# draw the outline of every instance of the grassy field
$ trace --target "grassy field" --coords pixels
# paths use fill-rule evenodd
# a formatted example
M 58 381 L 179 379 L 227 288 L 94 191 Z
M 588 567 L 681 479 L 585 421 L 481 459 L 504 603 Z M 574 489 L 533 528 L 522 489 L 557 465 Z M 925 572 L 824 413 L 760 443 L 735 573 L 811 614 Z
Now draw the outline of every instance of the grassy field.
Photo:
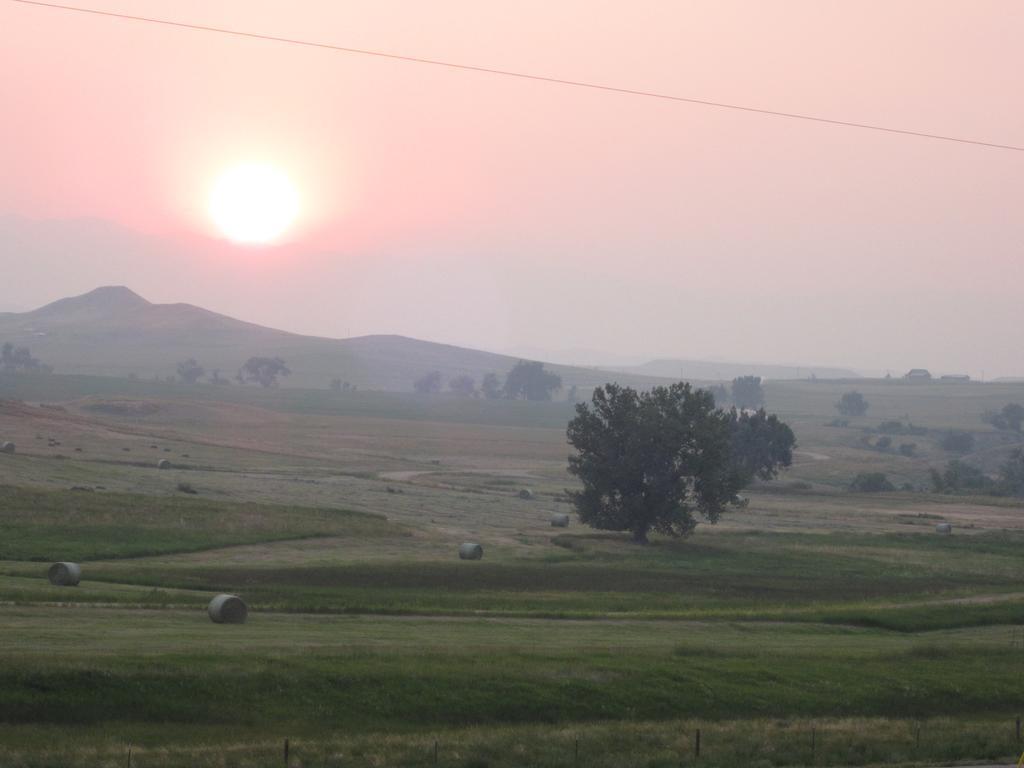
M 281 766 L 283 738 L 290 738 L 292 766 L 434 765 L 463 766 L 859 765 L 1005 758 L 1018 750 L 1014 721 L 1024 704 L 1024 507 L 1018 500 L 922 493 L 929 469 L 952 459 L 937 443 L 943 429 L 958 428 L 976 434 L 976 462 L 984 466 L 1016 443 L 981 422 L 981 413 L 1024 398 L 1021 385 L 858 383 L 872 410 L 845 427 L 828 426 L 846 382 L 770 382 L 767 403 L 794 425 L 799 443 L 795 465 L 777 481 L 751 489 L 749 505 L 687 539 L 636 547 L 622 535 L 549 527 L 551 512 L 567 511 L 564 427 L 568 405 L 469 401 L 384 394 L 182 386 L 81 377 L 0 377 L 0 405 L 0 438 L 17 442 L 18 452 L 0 459 L 0 765 L 122 766 L 131 745 L 134 766 Z M 923 426 L 914 457 L 881 452 L 870 445 L 883 418 Z M 208 599 L 224 590 L 244 596 L 252 612 L 244 626 L 214 625 L 204 614 Z M 858 471 L 883 471 L 914 489 L 886 494 L 850 494 L 845 488 Z M 53 587 L 44 575 L 53 560 L 81 561 L 84 581 L 76 588 Z M 455 551 L 463 540 L 483 543 L 484 561 L 460 562 Z M 936 522 L 953 522 L 954 536 L 936 535 Z M 697 728 L 703 735 L 701 759 L 694 755 Z

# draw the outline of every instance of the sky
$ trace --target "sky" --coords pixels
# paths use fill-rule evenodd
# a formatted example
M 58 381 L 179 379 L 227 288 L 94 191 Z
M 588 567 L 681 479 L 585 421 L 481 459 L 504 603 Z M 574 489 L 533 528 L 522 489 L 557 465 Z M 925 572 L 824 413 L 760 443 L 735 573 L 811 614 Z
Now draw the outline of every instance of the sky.
M 60 11 L 0 1 L 0 310 L 27 309 L 102 285 L 126 284 L 153 302 L 188 302 L 265 325 L 330 337 L 393 333 L 487 349 L 586 350 L 613 358 L 669 357 L 846 366 L 871 371 L 917 367 L 990 376 L 1024 374 L 1020 329 L 1024 324 L 1024 153 L 896 135 Z M 963 3 L 934 0 L 737 2 L 461 1 L 82 0 L 87 7 L 334 44 L 1014 145 L 1024 146 L 1024 101 L 1018 97 L 1024 63 L 1024 5 L 1014 0 Z M 245 162 L 270 165 L 290 177 L 299 199 L 299 217 L 277 242 L 256 247 L 226 240 L 207 210 L 211 187 L 222 172 Z

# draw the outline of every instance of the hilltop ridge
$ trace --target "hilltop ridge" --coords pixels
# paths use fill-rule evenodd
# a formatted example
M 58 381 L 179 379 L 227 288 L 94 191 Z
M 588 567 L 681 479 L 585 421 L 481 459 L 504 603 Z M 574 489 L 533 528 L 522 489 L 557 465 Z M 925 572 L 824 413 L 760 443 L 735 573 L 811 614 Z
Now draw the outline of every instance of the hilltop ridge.
M 361 388 L 396 391 L 410 391 L 415 378 L 437 369 L 445 381 L 463 373 L 478 379 L 491 372 L 503 376 L 520 358 L 396 335 L 371 335 L 342 339 L 308 336 L 250 323 L 186 303 L 159 304 L 150 302 L 126 286 L 104 286 L 78 296 L 63 298 L 29 312 L 0 314 L 0 340 L 31 347 L 33 354 L 60 373 L 149 377 L 174 376 L 178 361 L 194 357 L 209 373 L 217 369 L 223 378 L 230 378 L 250 356 L 274 356 L 284 358 L 293 372 L 281 385 L 326 388 L 335 377 Z M 641 387 L 662 381 L 656 378 L 559 365 L 548 366 L 563 378 L 564 386 L 591 387 L 614 379 Z

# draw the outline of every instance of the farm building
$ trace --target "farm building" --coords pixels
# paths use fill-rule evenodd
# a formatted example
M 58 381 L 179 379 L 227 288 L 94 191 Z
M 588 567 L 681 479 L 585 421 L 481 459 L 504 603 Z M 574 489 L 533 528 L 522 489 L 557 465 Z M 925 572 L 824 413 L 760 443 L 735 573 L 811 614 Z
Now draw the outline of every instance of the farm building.
M 947 374 L 940 377 L 940 381 L 949 382 L 968 382 L 972 379 L 969 375 L 963 374 Z
M 914 381 L 925 381 L 933 379 L 931 373 L 926 369 L 915 368 L 910 370 L 904 377 L 904 379 Z

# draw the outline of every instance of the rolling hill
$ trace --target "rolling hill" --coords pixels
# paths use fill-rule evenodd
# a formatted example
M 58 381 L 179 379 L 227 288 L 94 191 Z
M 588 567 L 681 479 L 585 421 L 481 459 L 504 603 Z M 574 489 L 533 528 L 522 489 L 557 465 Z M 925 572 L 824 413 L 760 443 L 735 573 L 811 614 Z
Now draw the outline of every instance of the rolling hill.
M 378 335 L 339 339 L 306 336 L 252 324 L 188 304 L 153 304 L 126 287 L 109 285 L 79 296 L 62 299 L 25 313 L 0 313 L 0 341 L 29 346 L 34 356 L 61 373 L 148 378 L 173 376 L 178 361 L 193 357 L 210 372 L 216 370 L 229 379 L 250 356 L 276 356 L 285 359 L 293 373 L 281 385 L 325 389 L 335 376 L 366 390 L 410 391 L 414 380 L 428 371 L 438 370 L 446 380 L 463 373 L 478 379 L 490 371 L 503 376 L 519 358 L 393 335 Z M 612 380 L 643 387 L 664 381 L 655 377 L 551 364 L 550 369 L 561 375 L 565 386 L 588 388 Z

